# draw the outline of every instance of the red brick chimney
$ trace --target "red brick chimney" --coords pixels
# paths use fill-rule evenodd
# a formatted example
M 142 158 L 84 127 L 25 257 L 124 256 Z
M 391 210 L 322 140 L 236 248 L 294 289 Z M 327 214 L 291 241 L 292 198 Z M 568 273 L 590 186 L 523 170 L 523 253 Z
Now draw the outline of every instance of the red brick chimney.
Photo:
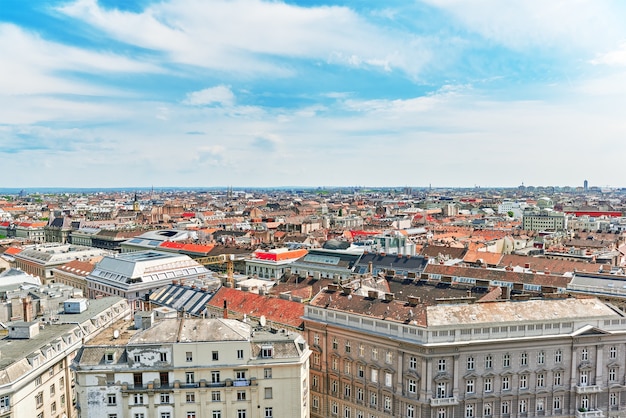
M 23 320 L 26 322 L 30 322 L 33 320 L 32 309 L 32 300 L 30 296 L 28 296 L 22 299 L 23 311 Z
M 223 303 L 224 308 L 223 309 L 223 317 L 224 319 L 228 319 L 228 309 L 227 300 L 225 299 Z

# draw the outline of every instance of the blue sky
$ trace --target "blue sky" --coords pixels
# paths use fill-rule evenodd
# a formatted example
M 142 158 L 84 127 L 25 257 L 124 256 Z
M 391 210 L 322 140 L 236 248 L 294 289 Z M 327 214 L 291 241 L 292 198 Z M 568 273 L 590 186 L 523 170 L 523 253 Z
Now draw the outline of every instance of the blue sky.
M 0 0 L 0 154 L 6 187 L 325 186 L 454 186 L 581 185 L 586 178 L 591 185 L 626 187 L 622 166 L 626 143 L 626 3 L 618 1 L 457 0 L 387 1 L 135 0 Z

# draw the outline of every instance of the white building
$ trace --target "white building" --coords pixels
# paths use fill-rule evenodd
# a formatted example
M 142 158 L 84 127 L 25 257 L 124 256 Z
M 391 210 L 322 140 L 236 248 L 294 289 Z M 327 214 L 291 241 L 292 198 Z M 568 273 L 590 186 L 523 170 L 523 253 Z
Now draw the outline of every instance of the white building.
M 246 418 L 309 417 L 308 358 L 311 352 L 302 336 L 295 333 L 274 333 L 253 329 L 247 323 L 226 319 L 193 319 L 185 318 L 163 319 L 155 322 L 142 320 L 149 328 L 142 330 L 130 330 L 127 324 L 118 324 L 111 329 L 109 334 L 86 345 L 75 359 L 78 399 L 83 417 L 96 418 L 129 417 Z

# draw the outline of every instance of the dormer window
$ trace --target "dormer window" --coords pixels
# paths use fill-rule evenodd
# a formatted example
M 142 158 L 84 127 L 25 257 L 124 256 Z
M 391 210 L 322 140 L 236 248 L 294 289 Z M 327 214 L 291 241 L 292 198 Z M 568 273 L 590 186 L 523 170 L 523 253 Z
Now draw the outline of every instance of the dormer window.
M 262 346 L 261 353 L 263 358 L 272 358 L 273 356 L 273 346 L 268 345 L 266 346 Z
M 113 352 L 107 352 L 105 355 L 105 362 L 108 363 L 113 363 L 115 360 L 115 353 Z

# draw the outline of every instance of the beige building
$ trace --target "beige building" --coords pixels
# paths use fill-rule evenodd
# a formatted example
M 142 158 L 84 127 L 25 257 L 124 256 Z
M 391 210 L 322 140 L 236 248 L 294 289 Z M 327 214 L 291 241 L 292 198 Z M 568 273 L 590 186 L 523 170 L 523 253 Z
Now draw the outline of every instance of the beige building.
M 144 314 L 141 320 L 141 330 L 130 329 L 128 323 L 117 324 L 98 339 L 86 344 L 75 360 L 78 394 L 82 417 L 97 418 L 180 418 L 260 418 L 309 417 L 308 345 L 300 334 L 285 332 L 273 333 L 253 328 L 246 323 L 228 319 L 173 318 L 154 321 L 154 317 Z
M 92 301 L 88 306 L 85 302 L 74 313 L 58 312 L 42 321 L 16 322 L 8 325 L 8 335 L 0 341 L 0 417 L 29 417 L 33 418 L 62 417 L 77 417 L 74 390 L 74 380 L 70 365 L 77 351 L 84 341 L 88 341 L 103 328 L 131 313 L 127 302 L 120 298 L 114 297 Z
M 625 368 L 626 354 L 626 318 L 623 313 L 596 299 L 566 299 L 461 303 L 443 303 L 427 306 L 414 296 L 405 303 L 389 297 L 384 299 L 362 297 L 337 291 L 321 291 L 305 309 L 306 337 L 311 346 L 311 417 L 370 418 L 402 418 L 547 417 L 611 417 L 626 416 Z

